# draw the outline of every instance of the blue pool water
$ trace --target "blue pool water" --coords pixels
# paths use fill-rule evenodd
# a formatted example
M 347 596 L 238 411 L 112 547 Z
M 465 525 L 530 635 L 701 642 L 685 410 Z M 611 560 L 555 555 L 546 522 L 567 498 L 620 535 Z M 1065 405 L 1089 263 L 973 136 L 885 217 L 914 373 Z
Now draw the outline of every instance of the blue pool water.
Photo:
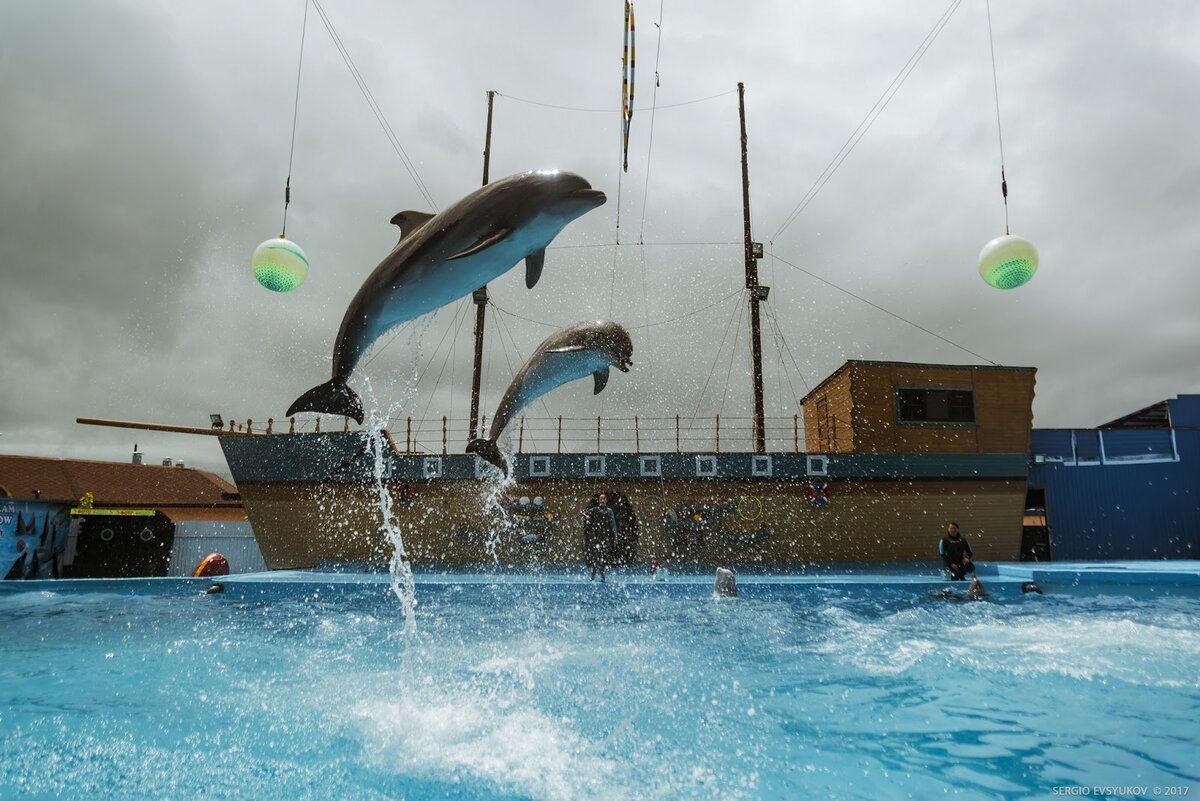
M 674 576 L 665 584 L 618 572 L 603 586 L 569 575 L 515 576 L 417 575 L 417 633 L 410 637 L 386 576 L 294 574 L 229 578 L 224 595 L 205 595 L 193 580 L 9 583 L 0 593 L 0 796 L 5 798 L 212 799 L 494 799 L 1049 798 L 1088 794 L 1101 786 L 1200 793 L 1200 593 L 1195 585 L 1047 583 L 1045 595 L 1022 595 L 1016 577 L 987 576 L 990 602 L 934 601 L 928 592 L 948 585 L 927 576 L 740 576 L 740 598 L 714 600 L 709 576 Z

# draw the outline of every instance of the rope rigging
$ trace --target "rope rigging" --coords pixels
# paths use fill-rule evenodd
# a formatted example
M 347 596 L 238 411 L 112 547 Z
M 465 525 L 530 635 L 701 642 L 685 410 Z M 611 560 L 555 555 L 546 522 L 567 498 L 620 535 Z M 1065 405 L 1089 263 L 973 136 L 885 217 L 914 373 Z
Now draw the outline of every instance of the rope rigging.
M 398 155 L 422 196 L 435 212 L 440 210 L 386 117 L 370 90 L 364 78 L 358 69 L 319 0 L 311 0 L 336 47 L 372 112 L 388 139 L 393 149 Z
M 300 93 L 301 74 L 306 34 L 309 0 L 305 0 L 305 8 L 303 17 L 300 50 L 298 61 L 293 119 L 287 176 L 285 184 L 285 200 L 280 239 L 286 239 L 286 231 L 288 207 L 290 203 L 290 180 L 292 172 L 298 116 L 298 105 Z
M 990 0 L 985 0 L 987 13 L 989 40 L 997 123 L 997 127 L 1001 168 L 1001 190 L 1004 203 L 1005 219 L 1005 235 L 1009 234 L 1008 190 L 1005 173 L 1005 164 L 999 100 L 998 93 L 998 84 L 990 6 Z
M 776 258 L 782 263 L 798 271 L 856 299 L 941 341 L 995 366 L 1001 366 L 1000 364 L 957 343 L 943 336 L 877 304 L 861 296 L 787 260 L 772 252 L 772 257 Z
M 808 206 L 866 134 L 894 97 L 949 21 L 963 0 L 951 0 L 950 4 L 888 86 L 816 179 L 782 224 L 770 238 L 773 243 L 796 219 Z

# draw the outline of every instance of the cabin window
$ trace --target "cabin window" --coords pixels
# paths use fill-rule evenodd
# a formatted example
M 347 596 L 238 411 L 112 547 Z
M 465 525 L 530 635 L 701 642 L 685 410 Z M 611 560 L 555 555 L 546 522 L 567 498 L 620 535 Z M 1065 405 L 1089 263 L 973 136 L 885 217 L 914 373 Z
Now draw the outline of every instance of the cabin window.
M 423 471 L 424 477 L 428 479 L 441 478 L 442 474 L 442 461 L 440 457 L 426 457 L 423 461 Z
M 550 475 L 550 458 L 547 456 L 531 456 L 529 459 L 529 472 L 530 476 L 537 476 L 544 477 Z
M 756 455 L 751 457 L 751 475 L 758 477 L 768 477 L 772 475 L 772 460 L 770 456 L 760 456 Z
M 711 477 L 717 475 L 717 464 L 715 456 L 696 456 L 696 477 Z
M 656 477 L 661 476 L 661 460 L 659 456 L 642 456 L 640 459 L 640 474 L 643 476 L 651 476 Z
M 584 470 L 585 476 L 605 476 L 605 456 L 585 456 Z
M 976 423 L 973 389 L 960 389 L 897 388 L 898 420 L 903 423 Z

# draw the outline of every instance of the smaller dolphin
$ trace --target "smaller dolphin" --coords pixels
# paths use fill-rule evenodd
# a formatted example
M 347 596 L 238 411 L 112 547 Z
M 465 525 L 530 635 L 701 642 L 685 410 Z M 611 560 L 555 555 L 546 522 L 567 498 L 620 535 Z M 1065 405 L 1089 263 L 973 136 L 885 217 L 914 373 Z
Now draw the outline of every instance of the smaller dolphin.
M 737 597 L 738 593 L 735 575 L 732 571 L 726 568 L 718 567 L 715 574 L 714 589 L 714 597 Z
M 577 174 L 563 171 L 534 171 L 507 177 L 482 187 L 436 215 L 415 211 L 401 211 L 391 219 L 401 230 L 401 240 L 366 279 L 345 312 L 334 347 L 331 379 L 305 392 L 290 405 L 287 416 L 306 410 L 349 417 L 361 423 L 365 415 L 360 398 L 346 383 L 361 358 L 378 338 L 401 324 L 455 301 L 502 275 L 523 259 L 526 265 L 526 286 L 533 289 L 543 270 L 546 247 L 568 223 L 606 202 L 605 195 Z
M 507 462 L 497 447 L 497 441 L 508 424 L 531 402 L 566 383 L 590 375 L 594 376 L 594 394 L 601 392 L 607 384 L 611 365 L 627 373 L 632 363 L 632 342 L 628 331 L 618 323 L 609 321 L 577 323 L 551 336 L 541 343 L 514 378 L 504 394 L 493 418 L 488 438 L 471 440 L 466 449 L 466 453 L 474 453 L 500 468 L 508 476 L 509 470 Z

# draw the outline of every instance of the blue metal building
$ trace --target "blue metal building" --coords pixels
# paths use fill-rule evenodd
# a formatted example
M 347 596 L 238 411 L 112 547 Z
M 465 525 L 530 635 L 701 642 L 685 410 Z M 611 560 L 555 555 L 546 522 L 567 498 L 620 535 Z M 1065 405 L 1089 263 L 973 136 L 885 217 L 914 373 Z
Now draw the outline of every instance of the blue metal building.
M 1030 489 L 1027 515 L 1044 511 L 1052 557 L 1058 560 L 1200 559 L 1200 395 L 1180 395 L 1092 429 L 1033 429 L 1031 439 Z

